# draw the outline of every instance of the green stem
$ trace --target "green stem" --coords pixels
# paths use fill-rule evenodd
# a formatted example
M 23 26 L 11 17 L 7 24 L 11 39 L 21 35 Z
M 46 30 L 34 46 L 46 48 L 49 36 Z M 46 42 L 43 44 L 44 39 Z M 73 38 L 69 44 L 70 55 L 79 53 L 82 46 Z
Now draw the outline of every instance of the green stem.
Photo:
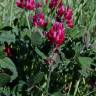
M 49 91 L 49 87 L 51 75 L 52 71 L 51 70 L 51 66 L 49 66 L 49 73 L 47 81 L 47 90 L 46 89 L 47 96 L 48 96 L 49 92 L 48 91 Z
M 29 12 L 28 13 L 26 12 L 25 11 L 26 17 L 26 19 L 29 31 L 30 31 L 31 36 L 32 36 L 32 32 L 33 32 L 31 29 L 29 19 L 28 20 Z M 32 41 L 32 38 L 31 39 Z
M 10 18 L 10 27 L 11 25 L 13 13 L 13 10 L 14 0 L 12 0 L 11 7 Z
M 31 29 L 28 17 L 29 15 L 26 11 L 26 19 L 29 30 Z
M 6 8 L 8 1 L 5 0 L 4 3 L 4 7 L 2 16 L 3 20 L 4 21 L 6 13 Z M 3 24 L 4 24 L 4 23 L 3 22 Z
M 73 96 L 76 96 L 78 89 L 80 81 L 80 79 L 79 79 L 76 84 L 74 94 Z

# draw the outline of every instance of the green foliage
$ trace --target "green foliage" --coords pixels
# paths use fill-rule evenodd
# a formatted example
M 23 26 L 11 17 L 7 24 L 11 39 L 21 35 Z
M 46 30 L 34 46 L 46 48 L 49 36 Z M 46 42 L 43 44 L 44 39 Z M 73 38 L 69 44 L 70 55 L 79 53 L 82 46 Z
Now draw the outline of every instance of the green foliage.
M 82 71 L 81 69 L 81 74 L 84 76 L 88 77 L 91 65 L 93 60 L 91 58 L 87 57 L 78 57 L 79 61 L 79 62 L 81 65 Z
M 41 35 L 37 32 L 33 32 L 31 38 L 32 38 L 32 42 L 33 46 L 36 46 L 41 44 L 43 40 L 42 41 Z
M 1 70 L 2 68 L 10 70 L 12 73 L 11 77 L 10 78 L 10 82 L 11 82 L 15 79 L 17 78 L 18 74 L 16 68 L 14 64 L 9 58 L 5 57 L 6 58 L 0 59 L 0 66 Z
M 62 96 L 64 95 L 60 92 L 56 92 L 52 95 L 50 96 Z
M 46 59 L 46 57 L 44 53 L 42 53 L 36 46 L 35 51 L 42 59 Z
M 0 87 L 5 85 L 6 84 L 10 81 L 10 76 L 8 74 L 4 73 L 0 73 Z
M 1 48 L 0 53 L 0 59 L 1 59 L 5 57 L 4 51 L 3 53 Z
M 44 72 L 41 72 L 37 73 L 33 79 L 33 83 L 36 84 L 40 83 L 40 81 L 42 81 L 44 77 Z
M 0 42 L 3 43 L 6 41 L 9 43 L 14 42 L 15 42 L 15 35 L 9 31 L 10 32 L 2 32 L 0 36 Z M 7 34 L 7 38 L 6 36 Z
M 52 22 L 49 22 L 48 23 L 47 28 L 43 30 L 43 28 L 34 28 L 32 24 L 32 20 L 28 19 L 29 17 L 27 16 L 32 15 L 32 16 L 36 13 L 32 11 L 22 10 L 21 8 L 17 8 L 15 4 L 15 0 L 0 0 L 0 96 L 96 96 L 96 41 L 96 0 L 62 0 L 65 6 L 70 6 L 74 9 L 73 14 L 74 28 L 70 31 L 65 25 L 65 39 L 64 43 L 58 50 L 58 52 L 56 51 L 58 55 L 54 54 L 53 46 L 50 43 L 43 35 L 43 31 L 47 31 L 52 27 L 52 23 L 56 14 L 56 10 L 52 10 L 51 14 L 49 9 L 48 8 L 49 0 L 47 5 L 45 4 L 42 9 L 36 10 L 40 12 L 42 11 L 44 12 L 46 21 L 50 20 Z M 12 52 L 12 56 L 7 57 L 3 49 L 6 48 L 5 43 L 6 42 L 8 43 L 7 47 L 13 48 Z M 53 65 L 49 64 L 46 64 L 46 59 L 53 63 Z M 44 5 L 44 0 L 36 0 L 36 2 L 39 1 L 43 3 Z

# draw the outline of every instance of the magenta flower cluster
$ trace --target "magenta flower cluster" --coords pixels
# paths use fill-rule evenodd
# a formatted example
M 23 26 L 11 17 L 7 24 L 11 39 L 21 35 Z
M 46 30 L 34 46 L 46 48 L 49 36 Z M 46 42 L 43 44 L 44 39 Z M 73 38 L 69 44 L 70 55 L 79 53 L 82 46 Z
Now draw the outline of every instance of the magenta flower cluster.
M 47 38 L 55 47 L 58 46 L 62 45 L 64 41 L 65 36 L 65 32 L 64 23 L 65 21 L 68 28 L 73 28 L 73 24 L 72 17 L 73 13 L 72 8 L 68 7 L 70 6 L 66 7 L 64 6 L 62 0 L 50 0 L 49 5 L 50 12 L 51 14 L 52 10 L 56 10 L 55 17 L 54 16 L 55 22 L 53 23 L 54 22 L 50 22 L 52 23 L 52 27 L 48 30 L 45 36 L 47 37 Z M 28 10 L 33 10 L 35 11 L 39 9 L 37 8 L 43 8 L 43 6 L 41 2 L 35 2 L 35 0 L 17 0 L 16 3 L 17 6 L 24 9 L 24 8 Z M 34 26 L 41 27 L 45 29 L 46 29 L 47 25 L 49 21 L 46 21 L 45 18 L 45 14 L 42 12 L 35 12 L 35 14 L 36 15 L 32 16 L 32 25 Z M 48 0 L 43 1 L 46 2 L 43 4 L 47 4 L 48 2 Z M 49 16 L 48 18 L 50 18 Z
M 35 4 L 34 0 L 17 0 L 16 3 L 17 6 L 21 8 L 24 8 L 28 10 L 33 10 L 35 8 Z

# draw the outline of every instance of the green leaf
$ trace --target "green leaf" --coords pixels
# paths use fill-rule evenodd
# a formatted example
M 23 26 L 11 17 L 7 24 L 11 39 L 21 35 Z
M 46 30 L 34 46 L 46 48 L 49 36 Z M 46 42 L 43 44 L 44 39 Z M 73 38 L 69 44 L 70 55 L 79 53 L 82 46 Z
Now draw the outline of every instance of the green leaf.
M 38 73 L 37 73 L 33 79 L 34 84 L 39 84 L 37 83 L 41 82 L 44 77 L 44 72 L 40 72 Z
M 8 74 L 4 73 L 0 73 L 0 87 L 6 84 L 10 81 L 10 76 Z
M 93 60 L 91 58 L 87 57 L 78 57 L 79 61 L 82 67 L 83 66 L 90 66 L 90 64 L 91 64 Z
M 0 50 L 0 59 L 3 59 L 5 56 L 4 52 L 2 51 L 2 47 Z
M 15 35 L 13 34 L 9 31 L 10 32 L 2 32 L 2 34 L 0 36 L 0 42 L 4 43 L 6 40 L 8 43 L 15 42 Z
M 56 92 L 50 96 L 65 96 L 59 91 L 57 92 Z
M 83 33 L 80 31 L 79 30 L 76 26 L 74 29 L 70 30 L 68 29 L 66 30 L 67 32 L 71 37 L 71 38 L 75 39 L 83 36 Z M 69 31 L 69 32 L 68 33 L 68 31 Z
M 15 88 L 17 89 L 15 90 L 22 91 L 22 89 L 26 83 L 22 80 L 20 80 L 18 84 Z M 18 90 L 17 88 L 18 85 Z
M 32 38 L 31 41 L 32 39 L 32 44 L 35 46 L 40 45 L 42 43 L 42 39 L 41 35 L 37 32 L 33 32 L 31 38 Z
M 14 64 L 9 58 L 5 57 L 6 58 L 0 59 L 0 68 L 7 68 L 8 69 L 13 73 L 11 77 L 10 82 L 11 82 L 15 79 L 17 78 L 18 74 L 16 68 L 16 66 Z
M 87 77 L 88 76 L 89 68 L 90 70 L 90 65 L 91 65 L 93 60 L 91 58 L 87 57 L 78 57 L 78 59 L 82 69 L 80 72 L 83 76 Z
M 36 46 L 35 51 L 42 59 L 46 59 L 46 57 L 44 53 L 42 52 L 41 52 Z

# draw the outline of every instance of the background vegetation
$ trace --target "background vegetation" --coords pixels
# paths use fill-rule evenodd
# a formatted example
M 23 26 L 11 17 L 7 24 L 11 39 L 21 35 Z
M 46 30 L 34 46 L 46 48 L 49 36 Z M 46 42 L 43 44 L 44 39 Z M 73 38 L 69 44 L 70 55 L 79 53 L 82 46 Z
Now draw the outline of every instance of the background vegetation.
M 52 45 L 46 40 L 41 37 L 40 33 L 41 31 L 42 34 L 42 29 L 39 30 L 40 32 L 33 32 L 35 31 L 34 27 L 30 24 L 31 30 L 28 26 L 29 22 L 27 16 L 31 14 L 34 14 L 34 12 L 28 12 L 19 8 L 15 5 L 16 0 L 0 0 L 0 96 L 96 96 L 96 0 L 63 0 L 65 6 L 70 6 L 74 9 L 73 14 L 74 27 L 72 30 L 66 29 L 66 36 L 64 44 L 60 47 L 59 53 L 60 53 L 55 65 L 51 68 L 54 68 L 50 70 L 47 64 L 45 64 L 45 58 L 49 56 L 52 51 Z M 10 57 L 6 57 L 6 55 L 3 51 L 3 49 L 7 46 L 12 46 L 13 52 L 13 56 Z M 46 13 L 47 8 L 46 4 L 43 8 L 44 12 Z M 50 25 L 47 27 L 50 28 Z M 43 0 L 39 1 L 43 2 Z M 47 13 L 46 16 L 48 15 Z M 53 18 L 52 16 L 51 19 Z

